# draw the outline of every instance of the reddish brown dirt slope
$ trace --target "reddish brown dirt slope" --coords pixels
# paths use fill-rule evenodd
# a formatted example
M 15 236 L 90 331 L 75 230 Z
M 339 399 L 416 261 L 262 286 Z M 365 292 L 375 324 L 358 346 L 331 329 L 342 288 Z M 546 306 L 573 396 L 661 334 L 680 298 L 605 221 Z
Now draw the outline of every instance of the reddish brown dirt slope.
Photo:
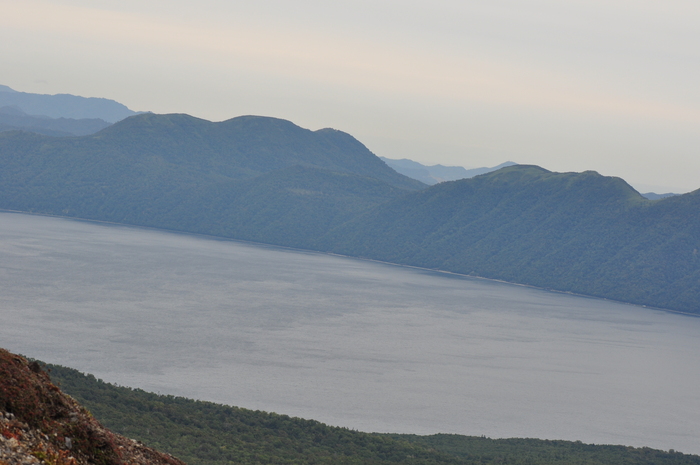
M 0 465 L 32 464 L 71 465 L 186 465 L 170 455 L 155 451 L 135 441 L 113 433 L 100 425 L 89 412 L 51 383 L 49 377 L 36 362 L 30 362 L 22 357 L 0 348 Z

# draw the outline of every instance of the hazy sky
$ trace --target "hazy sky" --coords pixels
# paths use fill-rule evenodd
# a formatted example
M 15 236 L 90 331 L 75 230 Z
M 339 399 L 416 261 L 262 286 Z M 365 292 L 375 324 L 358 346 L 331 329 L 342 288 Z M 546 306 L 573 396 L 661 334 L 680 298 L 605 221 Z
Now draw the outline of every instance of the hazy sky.
M 700 186 L 700 2 L 667 0 L 491 0 L 373 1 L 187 0 L 0 0 L 0 83 L 25 92 L 74 94 L 115 99 L 133 109 L 160 113 L 179 112 L 217 121 L 245 114 L 276 116 L 311 129 L 331 127 L 351 133 L 379 156 L 470 167 L 495 165 L 508 160 L 539 165 L 554 171 L 593 171 L 624 178 L 640 190 L 686 192 Z

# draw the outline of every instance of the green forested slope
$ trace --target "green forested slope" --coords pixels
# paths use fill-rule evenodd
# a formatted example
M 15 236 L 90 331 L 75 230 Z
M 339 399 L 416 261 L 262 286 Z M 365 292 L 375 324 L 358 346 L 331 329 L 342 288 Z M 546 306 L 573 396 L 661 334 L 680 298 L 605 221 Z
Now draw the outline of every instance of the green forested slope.
M 370 208 L 402 195 L 408 192 L 372 178 L 298 165 L 234 183 L 213 184 L 205 187 L 166 213 L 152 226 L 200 232 L 208 234 L 294 247 L 308 248 L 316 238 L 360 213 Z M 140 222 L 147 223 L 149 218 L 138 218 Z
M 72 396 L 92 412 L 97 419 L 113 431 L 140 440 L 151 447 L 170 453 L 192 465 L 247 464 L 365 464 L 371 465 L 409 463 L 416 464 L 455 464 L 472 463 L 459 458 L 404 441 L 325 425 L 316 421 L 168 396 L 163 396 L 111 385 L 64 367 L 50 366 L 52 379 L 59 384 L 62 390 Z
M 74 397 L 92 412 L 95 417 L 112 430 L 143 442 L 147 445 L 172 454 L 192 465 L 247 464 L 509 464 L 517 465 L 574 464 L 600 465 L 605 464 L 700 464 L 700 456 L 642 448 L 583 444 L 579 442 L 526 439 L 493 439 L 455 435 L 439 435 L 427 436 L 372 434 L 333 427 L 314 421 L 175 397 L 158 395 L 106 383 L 68 368 L 50 365 L 52 379 L 59 384 L 62 390 Z
M 700 311 L 700 191 L 658 201 L 644 199 L 621 179 L 601 176 L 596 173 L 552 173 L 539 167 L 515 166 L 471 179 L 440 184 L 381 205 L 332 231 L 317 243 L 317 247 L 339 253 L 462 273 L 695 313 Z
M 56 138 L 21 132 L 0 133 L 0 185 L 3 205 L 21 201 L 8 195 L 14 192 L 26 198 L 25 206 L 40 205 L 43 197 L 59 195 L 65 198 L 63 204 L 66 209 L 90 196 L 104 197 L 100 202 L 108 204 L 112 196 L 135 190 L 148 202 L 159 199 L 158 193 L 176 193 L 185 197 L 191 188 L 218 182 L 252 178 L 263 174 L 297 165 L 318 168 L 372 178 L 397 188 L 413 190 L 426 187 L 421 183 L 394 172 L 359 142 L 345 133 L 329 129 L 312 132 L 283 120 L 259 117 L 241 117 L 219 123 L 213 123 L 186 115 L 162 115 L 144 114 L 129 118 L 92 135 L 68 138 Z
M 60 139 L 20 132 L 0 134 L 0 208 L 99 220 L 209 234 L 300 247 L 359 212 L 424 185 L 396 173 L 349 135 L 334 130 L 308 131 L 283 120 L 255 117 L 242 117 L 220 123 L 213 123 L 184 115 L 162 115 L 144 114 L 127 119 L 91 136 Z

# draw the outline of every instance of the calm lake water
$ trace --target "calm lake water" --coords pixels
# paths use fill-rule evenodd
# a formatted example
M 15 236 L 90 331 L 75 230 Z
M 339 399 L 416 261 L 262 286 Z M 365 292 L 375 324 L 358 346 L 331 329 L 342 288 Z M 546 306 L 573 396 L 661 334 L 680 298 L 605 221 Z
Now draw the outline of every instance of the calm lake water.
M 298 416 L 365 431 L 429 434 L 439 432 L 498 437 L 532 437 L 652 447 L 700 454 L 700 318 L 506 284 L 329 255 L 149 230 L 11 213 L 0 213 L 0 346 L 28 356 L 89 372 L 107 381 L 148 390 Z

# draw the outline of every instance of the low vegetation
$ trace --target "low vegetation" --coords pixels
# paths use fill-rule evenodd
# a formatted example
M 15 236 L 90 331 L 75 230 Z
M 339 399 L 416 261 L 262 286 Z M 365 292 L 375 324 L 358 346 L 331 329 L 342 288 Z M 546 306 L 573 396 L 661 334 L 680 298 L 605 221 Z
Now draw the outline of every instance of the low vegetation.
M 555 464 L 700 464 L 700 456 L 642 448 L 590 445 L 579 442 L 526 439 L 493 439 L 452 435 L 416 436 L 410 435 L 371 434 L 326 425 L 315 421 L 176 397 L 159 395 L 125 387 L 115 386 L 69 368 L 49 365 L 52 379 L 89 409 L 101 422 L 116 432 L 139 440 L 150 446 L 173 454 L 190 464 L 398 464 L 520 464 L 524 465 Z

